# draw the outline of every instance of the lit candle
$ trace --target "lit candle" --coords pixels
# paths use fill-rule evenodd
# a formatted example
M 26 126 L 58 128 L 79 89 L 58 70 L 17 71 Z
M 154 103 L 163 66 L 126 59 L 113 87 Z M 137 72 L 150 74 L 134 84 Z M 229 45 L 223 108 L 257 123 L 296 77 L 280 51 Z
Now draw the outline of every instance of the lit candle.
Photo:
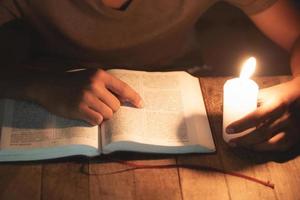
M 236 134 L 227 134 L 225 130 L 228 125 L 235 121 L 240 119 L 256 109 L 257 107 L 257 100 L 259 88 L 257 84 L 252 80 L 251 81 L 250 76 L 254 73 L 256 65 L 256 59 L 251 56 L 244 64 L 241 71 L 239 78 L 230 79 L 224 84 L 224 88 L 223 93 L 224 91 L 223 102 L 223 139 L 227 142 L 233 138 L 239 137 L 248 133 L 254 129 L 249 129 L 243 132 Z

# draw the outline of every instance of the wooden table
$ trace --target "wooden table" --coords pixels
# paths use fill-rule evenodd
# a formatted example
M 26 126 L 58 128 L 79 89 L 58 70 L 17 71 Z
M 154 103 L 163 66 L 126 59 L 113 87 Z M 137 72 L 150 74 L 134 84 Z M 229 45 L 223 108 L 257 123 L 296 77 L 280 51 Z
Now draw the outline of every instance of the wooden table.
M 96 174 L 124 169 L 129 167 L 122 164 L 108 161 L 105 157 L 91 159 L 83 158 L 70 158 L 44 162 L 12 163 L 0 164 L 0 199 L 7 199 L 85 199 L 198 199 L 215 199 L 219 200 L 234 199 L 282 199 L 287 200 L 300 199 L 300 168 L 299 147 L 287 153 L 255 153 L 243 150 L 233 151 L 223 142 L 222 135 L 222 87 L 226 79 L 222 78 L 200 78 L 210 123 L 217 147 L 217 153 L 206 155 L 194 155 L 167 156 L 130 154 L 126 153 L 114 155 L 114 158 L 130 159 L 133 163 L 154 164 L 194 164 L 214 167 L 236 172 L 264 180 L 268 180 L 275 184 L 275 190 L 244 179 L 212 171 L 185 169 L 187 168 L 146 169 L 130 170 L 125 172 L 103 175 Z M 256 79 L 262 88 L 287 81 L 290 77 L 265 77 Z M 94 175 L 87 175 L 81 171 L 89 172 Z

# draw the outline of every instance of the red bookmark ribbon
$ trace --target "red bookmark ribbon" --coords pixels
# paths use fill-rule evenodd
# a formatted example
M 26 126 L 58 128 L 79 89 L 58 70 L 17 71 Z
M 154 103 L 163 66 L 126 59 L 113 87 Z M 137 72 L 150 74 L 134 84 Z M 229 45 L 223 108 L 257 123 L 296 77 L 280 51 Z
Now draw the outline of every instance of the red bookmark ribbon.
M 176 164 L 156 165 L 151 165 L 139 164 L 132 162 L 122 160 L 112 159 L 108 159 L 108 160 L 131 167 L 132 168 L 122 169 L 107 173 L 95 173 L 87 172 L 83 169 L 82 172 L 88 175 L 104 175 L 120 173 L 133 170 L 146 169 L 156 169 L 179 168 L 193 169 L 197 170 L 212 171 L 229 175 L 245 179 L 265 186 L 274 189 L 275 185 L 269 181 L 264 181 L 253 177 L 238 173 L 221 169 L 216 168 L 214 167 L 197 165 L 187 164 Z

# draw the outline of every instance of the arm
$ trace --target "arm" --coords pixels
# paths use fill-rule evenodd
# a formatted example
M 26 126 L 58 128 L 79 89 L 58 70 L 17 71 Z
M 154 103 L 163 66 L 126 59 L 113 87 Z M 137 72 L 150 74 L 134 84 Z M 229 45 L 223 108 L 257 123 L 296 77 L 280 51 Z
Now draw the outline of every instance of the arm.
M 255 127 L 255 130 L 244 136 L 231 140 L 231 144 L 261 151 L 285 151 L 300 141 L 299 110 L 300 112 L 299 106 L 297 105 L 300 100 L 300 38 L 300 19 L 296 11 L 288 0 L 278 0 L 275 4 L 266 10 L 250 17 L 259 29 L 263 32 L 276 43 L 291 53 L 291 69 L 293 74 L 293 78 L 291 81 L 268 88 L 260 91 L 259 98 L 263 103 L 257 110 L 243 118 L 231 124 L 227 127 L 227 131 L 230 135 L 236 133 Z
M 34 63 L 32 57 L 32 42 L 35 32 L 31 30 L 27 24 L 20 19 L 15 18 L 4 10 L 0 5 L 0 98 L 11 98 L 16 99 L 31 100 L 43 106 L 49 111 L 53 113 L 67 118 L 80 119 L 94 125 L 100 124 L 102 120 L 111 118 L 113 114 L 120 106 L 120 99 L 124 99 L 129 102 L 138 107 L 141 100 L 138 94 L 131 88 L 128 85 L 102 70 L 87 70 L 83 72 L 73 73 L 67 73 L 63 72 L 57 73 L 33 70 L 32 68 L 46 67 L 43 63 Z M 45 64 L 52 69 L 57 68 L 57 63 L 51 64 Z M 26 65 L 23 63 L 31 63 Z
M 252 16 L 250 16 L 251 20 L 255 23 L 257 27 L 276 43 L 291 53 L 291 68 L 294 76 L 300 75 L 300 37 L 299 39 L 300 33 L 300 18 L 298 13 L 289 0 L 278 0 L 278 2 L 268 9 L 262 12 Z
M 101 124 L 103 120 L 112 118 L 113 113 L 119 109 L 121 102 L 129 102 L 136 107 L 142 107 L 141 97 L 130 87 L 125 83 L 106 72 L 98 69 L 87 69 L 83 71 L 75 72 L 46 72 L 27 69 L 23 65 L 18 65 L 19 69 L 0 71 L 0 98 L 7 98 L 29 100 L 34 101 L 53 113 L 67 118 L 76 119 L 80 119 L 85 121 L 92 125 L 97 125 Z

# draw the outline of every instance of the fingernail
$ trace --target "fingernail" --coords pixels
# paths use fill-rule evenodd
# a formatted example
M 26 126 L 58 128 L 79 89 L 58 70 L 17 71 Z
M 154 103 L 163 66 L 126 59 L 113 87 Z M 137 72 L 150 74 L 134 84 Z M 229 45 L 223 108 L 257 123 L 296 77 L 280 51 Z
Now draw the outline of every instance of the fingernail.
M 103 117 L 99 118 L 97 120 L 97 125 L 100 125 L 103 121 Z
M 234 128 L 226 128 L 226 132 L 229 134 L 231 134 L 235 133 L 235 132 Z
M 144 103 L 143 100 L 140 100 L 137 106 L 139 107 L 137 108 L 143 108 L 144 107 Z

